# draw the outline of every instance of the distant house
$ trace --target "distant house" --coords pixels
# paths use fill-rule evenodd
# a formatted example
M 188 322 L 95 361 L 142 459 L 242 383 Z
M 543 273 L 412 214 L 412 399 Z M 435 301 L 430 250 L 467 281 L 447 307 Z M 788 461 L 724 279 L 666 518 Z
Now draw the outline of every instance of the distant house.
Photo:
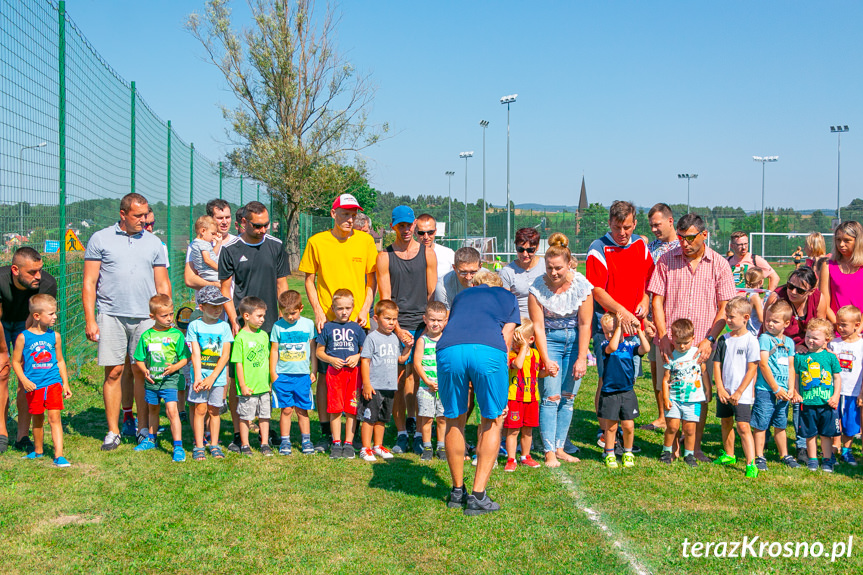
M 80 222 L 80 225 L 85 228 L 89 228 L 92 226 L 96 224 L 93 220 L 89 220 L 85 219 Z

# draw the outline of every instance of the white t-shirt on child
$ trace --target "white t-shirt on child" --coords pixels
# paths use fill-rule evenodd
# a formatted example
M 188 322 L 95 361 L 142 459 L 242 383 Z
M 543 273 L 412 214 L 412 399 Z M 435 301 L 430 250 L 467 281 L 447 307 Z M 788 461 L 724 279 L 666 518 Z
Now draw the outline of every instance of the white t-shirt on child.
M 721 362 L 722 383 L 729 395 L 733 395 L 741 385 L 745 376 L 750 362 L 760 362 L 760 349 L 758 341 L 751 333 L 747 332 L 743 336 L 734 337 L 730 334 L 726 334 L 720 337 L 714 355 L 714 360 Z M 756 377 L 754 377 L 741 396 L 738 403 L 748 405 L 754 405 Z
M 863 338 L 859 338 L 854 342 L 846 342 L 839 338 L 835 338 L 827 347 L 837 355 L 841 369 L 841 395 L 846 396 L 857 397 L 861 390 L 861 376 L 863 376 Z

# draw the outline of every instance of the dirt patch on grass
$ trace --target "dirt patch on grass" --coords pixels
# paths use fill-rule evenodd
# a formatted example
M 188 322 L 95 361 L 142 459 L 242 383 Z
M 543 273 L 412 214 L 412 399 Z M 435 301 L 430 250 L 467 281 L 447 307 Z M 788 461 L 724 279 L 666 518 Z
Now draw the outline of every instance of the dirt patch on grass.
M 102 522 L 103 518 L 100 516 L 74 515 L 62 515 L 51 520 L 52 524 L 59 527 L 70 525 L 97 524 Z

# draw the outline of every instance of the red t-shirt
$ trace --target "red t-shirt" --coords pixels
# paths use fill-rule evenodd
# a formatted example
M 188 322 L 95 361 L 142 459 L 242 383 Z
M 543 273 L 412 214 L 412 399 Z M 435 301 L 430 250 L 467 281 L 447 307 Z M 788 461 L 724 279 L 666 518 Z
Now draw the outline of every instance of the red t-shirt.
M 609 233 L 591 244 L 586 261 L 586 277 L 594 288 L 602 288 L 618 303 L 633 314 L 642 301 L 649 281 L 654 269 L 654 262 L 643 236 L 632 235 L 628 245 L 622 246 L 615 243 Z M 606 312 L 599 304 L 595 303 L 596 320 L 594 328 L 598 329 L 600 316 Z

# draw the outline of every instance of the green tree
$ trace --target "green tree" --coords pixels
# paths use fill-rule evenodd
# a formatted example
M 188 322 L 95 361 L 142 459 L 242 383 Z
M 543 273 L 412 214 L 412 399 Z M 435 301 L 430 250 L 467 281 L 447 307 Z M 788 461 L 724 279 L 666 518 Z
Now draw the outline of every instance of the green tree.
M 202 45 L 210 62 L 221 71 L 238 103 L 234 108 L 222 107 L 223 116 L 230 124 L 229 134 L 237 147 L 226 157 L 234 169 L 266 184 L 275 198 L 286 228 L 286 247 L 292 270 L 297 267 L 301 253 L 298 224 L 299 214 L 323 207 L 334 193 L 344 191 L 356 182 L 356 174 L 364 175 L 364 167 L 358 163 L 352 172 L 343 169 L 357 152 L 377 142 L 388 129 L 387 124 L 377 127 L 368 125 L 367 110 L 375 94 L 368 77 L 357 73 L 352 65 L 335 50 L 334 41 L 338 20 L 329 6 L 321 19 L 314 15 L 313 0 L 258 0 L 250 3 L 254 25 L 240 32 L 233 30 L 229 0 L 208 0 L 204 16 L 193 12 L 189 17 L 185 27 Z

